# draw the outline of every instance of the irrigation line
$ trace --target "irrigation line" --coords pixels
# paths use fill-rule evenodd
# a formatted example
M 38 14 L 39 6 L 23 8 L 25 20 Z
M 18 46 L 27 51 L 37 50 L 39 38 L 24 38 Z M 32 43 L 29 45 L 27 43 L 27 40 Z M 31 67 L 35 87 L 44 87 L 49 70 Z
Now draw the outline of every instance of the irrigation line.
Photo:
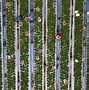
M 20 90 L 21 88 L 21 84 L 20 86 L 21 82 L 21 78 L 20 67 L 20 21 L 17 20 L 15 23 L 15 58 L 16 56 L 15 61 L 15 71 L 16 85 L 16 90 Z M 14 1 L 15 3 L 15 18 L 19 16 L 20 16 L 20 0 L 16 0 Z
M 34 90 L 34 22 L 29 21 L 29 70 L 28 74 L 29 74 L 28 78 L 29 78 L 28 86 L 28 90 Z M 29 3 L 28 4 L 29 14 L 33 16 L 32 18 L 34 18 L 34 0 L 28 0 Z
M 4 7 L 5 0 L 1 0 L 1 36 L 2 50 L 2 90 L 7 90 L 7 66 L 6 53 L 6 31 L 5 18 L 4 16 L 5 12 L 4 13 L 3 9 L 5 6 Z
M 47 90 L 47 0 L 43 0 L 43 13 L 42 11 L 43 15 L 43 20 L 42 24 L 43 28 L 42 36 L 43 50 L 42 59 L 43 57 L 42 68 L 42 90 Z

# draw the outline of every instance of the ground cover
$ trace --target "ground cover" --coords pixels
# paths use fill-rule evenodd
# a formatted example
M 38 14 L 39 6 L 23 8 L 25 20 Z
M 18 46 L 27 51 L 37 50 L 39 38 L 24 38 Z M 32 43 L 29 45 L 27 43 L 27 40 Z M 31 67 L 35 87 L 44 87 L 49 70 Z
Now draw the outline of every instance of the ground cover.
M 70 16 L 70 0 L 65 1 L 67 0 L 63 0 L 62 3 L 62 30 L 61 30 L 63 34 L 63 36 L 61 40 L 61 55 L 60 68 L 60 73 L 61 83 L 60 81 L 61 85 L 61 89 L 65 90 L 63 89 L 67 90 L 68 89 L 68 85 L 64 85 L 64 84 L 63 80 L 66 79 L 68 80 L 68 61 L 69 57 L 68 59 L 69 45 L 69 30 Z
M 55 70 L 52 70 L 52 67 L 55 66 L 55 21 L 56 23 L 55 18 L 56 18 L 55 11 L 55 7 L 54 6 L 55 0 L 48 0 L 48 5 L 47 10 L 48 8 L 48 18 L 47 16 L 48 22 L 47 23 L 48 27 L 48 31 L 47 34 L 48 32 L 47 37 L 47 86 L 48 90 L 54 90 L 55 88 Z
M 35 56 L 35 78 L 33 79 L 35 79 L 34 83 L 35 81 L 35 87 L 34 85 L 35 90 L 42 90 L 42 9 L 43 1 L 41 0 L 35 0 L 35 28 L 34 32 L 35 32 L 34 40 L 35 42 L 34 46 L 35 52 L 34 50 Z
M 21 17 L 21 21 L 20 25 L 21 23 L 20 32 L 20 53 L 21 67 L 21 90 L 27 90 L 28 88 L 28 47 L 29 49 L 28 45 L 29 41 L 28 32 L 29 28 L 28 30 L 28 20 L 27 22 L 26 18 L 28 15 L 28 0 L 23 1 L 25 0 L 20 0 L 20 15 L 22 18 Z
M 74 65 L 74 70 L 75 82 L 74 80 L 75 87 L 74 85 L 75 90 L 77 90 L 77 88 L 80 90 L 81 88 L 81 72 L 82 66 L 81 68 L 82 62 L 82 39 L 83 25 L 82 27 L 83 23 L 82 20 L 83 22 L 83 0 L 78 1 L 76 0 L 75 3 L 75 10 L 79 10 L 78 11 L 80 14 L 80 16 L 78 17 L 75 16 L 75 32 L 74 30 L 75 34 L 74 32 L 75 36 L 74 51 L 74 60 L 77 59 L 78 61 L 78 63 L 75 62 Z
M 8 8 L 7 6 L 6 15 L 6 24 L 7 32 L 6 30 L 7 36 L 7 44 L 6 42 L 7 54 L 8 56 L 6 57 L 10 56 L 10 59 L 7 58 L 7 76 L 8 90 L 12 90 L 13 89 L 14 90 L 15 88 L 15 59 L 14 50 L 15 52 L 14 44 L 15 40 L 14 33 L 15 32 L 14 29 L 15 31 L 14 26 L 15 22 L 14 24 L 15 19 L 14 14 L 14 0 L 7 0 L 7 2 L 10 2 L 10 6 Z

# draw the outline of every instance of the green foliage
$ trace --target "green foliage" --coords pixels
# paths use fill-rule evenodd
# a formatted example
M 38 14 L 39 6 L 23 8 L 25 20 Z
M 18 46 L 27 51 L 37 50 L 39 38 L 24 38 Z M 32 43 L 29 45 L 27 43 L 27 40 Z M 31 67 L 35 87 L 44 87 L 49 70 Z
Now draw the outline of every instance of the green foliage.
M 9 9 L 6 10 L 6 23 L 7 31 L 6 29 L 7 37 L 7 42 L 6 40 L 7 44 L 6 46 L 7 48 L 7 54 L 13 55 L 13 58 L 9 59 L 11 60 L 7 60 L 7 76 L 8 90 L 14 89 L 13 90 L 15 89 L 15 62 L 14 49 L 15 51 L 14 44 L 15 40 L 14 33 L 15 32 L 14 29 L 15 31 L 14 26 L 15 22 L 14 24 L 15 20 L 14 13 L 14 0 L 8 0 L 6 1 L 11 3 L 11 6 L 7 8 Z
M 74 45 L 75 43 L 74 48 L 74 60 L 77 59 L 80 61 L 77 63 L 75 62 L 74 66 L 74 70 L 75 82 L 75 90 L 77 90 L 77 88 L 80 90 L 81 88 L 81 72 L 82 66 L 81 68 L 82 60 L 82 39 L 83 25 L 82 27 L 83 23 L 83 0 L 78 1 L 76 0 L 75 5 L 75 10 L 79 10 L 77 11 L 81 14 L 80 15 L 79 17 L 75 17 L 75 34 L 74 32 L 75 36 L 75 41 Z
M 47 56 L 48 54 L 47 59 L 47 86 L 48 90 L 54 90 L 55 88 L 55 84 L 54 86 L 55 80 L 55 72 L 56 71 L 52 70 L 52 66 L 56 65 L 55 64 L 55 24 L 56 20 L 54 19 L 56 18 L 55 11 L 55 7 L 54 9 L 53 5 L 55 1 L 56 0 L 50 0 L 52 1 L 48 0 L 48 5 L 47 9 L 49 10 L 48 13 L 48 19 L 47 17 L 48 21 L 47 23 L 48 25 L 47 41 Z
M 25 18 L 28 14 L 28 0 L 23 1 L 25 0 L 20 0 L 20 15 L 24 18 L 20 21 L 23 23 L 23 26 L 20 27 L 20 53 L 21 51 L 20 57 L 23 62 L 24 60 L 24 65 L 21 64 L 21 90 L 27 90 L 28 88 L 28 50 L 29 46 L 28 48 L 29 39 L 28 36 L 25 36 L 25 32 L 28 32 L 29 31 L 28 27 L 28 23 L 29 22 L 25 21 Z
M 35 44 L 34 43 L 35 52 L 34 50 L 35 55 L 36 56 L 34 57 L 39 56 L 39 60 L 38 61 L 35 57 L 35 88 L 34 86 L 35 90 L 42 90 L 42 53 L 38 53 L 38 50 L 42 49 L 42 22 L 38 22 L 38 17 L 41 17 L 41 21 L 42 19 L 42 5 L 43 1 L 41 0 L 35 0 L 35 9 L 38 7 L 39 7 L 41 11 L 38 12 L 35 10 L 35 30 L 34 28 L 35 34 L 34 38 Z
M 62 26 L 62 30 L 61 30 L 63 34 L 63 36 L 61 40 L 61 56 L 60 67 L 61 71 L 60 75 L 61 73 L 60 79 L 61 77 L 61 89 L 66 90 L 68 89 L 68 87 L 66 84 L 65 86 L 63 80 L 66 79 L 68 79 L 68 59 L 69 45 L 69 26 L 70 20 L 69 22 L 70 18 L 70 9 L 69 11 L 70 5 L 70 0 L 64 1 L 66 0 L 62 0 L 62 17 L 63 21 L 67 22 L 66 23 L 65 27 L 63 24 Z

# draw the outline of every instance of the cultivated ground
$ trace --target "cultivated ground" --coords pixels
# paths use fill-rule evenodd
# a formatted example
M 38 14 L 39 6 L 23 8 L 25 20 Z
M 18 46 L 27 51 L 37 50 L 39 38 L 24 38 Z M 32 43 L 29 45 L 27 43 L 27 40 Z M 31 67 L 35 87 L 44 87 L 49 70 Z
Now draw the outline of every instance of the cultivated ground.
M 0 90 L 88 90 L 89 88 L 89 59 L 88 55 L 89 45 L 89 25 L 89 0 L 0 0 Z

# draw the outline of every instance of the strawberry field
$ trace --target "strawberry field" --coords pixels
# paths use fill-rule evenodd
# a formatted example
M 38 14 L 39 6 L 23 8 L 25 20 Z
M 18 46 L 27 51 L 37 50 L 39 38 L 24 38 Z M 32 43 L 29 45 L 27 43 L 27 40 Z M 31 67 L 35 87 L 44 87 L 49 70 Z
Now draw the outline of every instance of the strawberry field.
M 33 76 L 35 77 L 31 77 L 33 81 L 31 82 L 31 86 L 32 86 L 34 82 L 34 90 L 43 90 L 43 86 L 42 88 L 43 82 L 43 70 L 43 65 L 46 66 L 47 66 L 47 90 L 55 90 L 55 68 L 56 70 L 55 63 L 55 49 L 56 31 L 55 33 L 56 25 L 56 15 L 55 10 L 56 6 L 55 4 L 56 0 L 47 0 L 47 13 L 47 31 L 46 29 L 47 35 L 47 64 L 43 61 L 43 57 L 45 57 L 43 53 L 43 45 L 44 47 L 43 38 L 43 16 L 45 15 L 43 11 L 43 0 L 34 0 L 34 21 L 35 22 L 31 23 L 29 12 L 29 9 L 31 9 L 29 5 L 29 0 L 18 0 L 17 7 L 20 3 L 20 8 L 18 6 L 18 12 L 20 13 L 19 17 L 20 17 L 19 23 L 20 21 L 20 26 L 16 27 L 18 26 L 15 27 L 15 23 L 17 23 L 15 15 L 15 10 L 16 6 L 14 0 L 6 0 L 5 4 L 3 5 L 6 7 L 4 11 L 5 22 L 6 28 L 6 42 L 4 42 L 4 45 L 6 45 L 6 55 L 7 73 L 4 73 L 5 77 L 7 77 L 7 86 L 8 90 L 16 90 L 16 82 L 18 82 L 17 84 L 21 86 L 21 90 L 28 90 L 29 74 L 28 75 L 29 69 L 29 45 L 30 33 L 31 27 L 29 27 L 29 23 L 32 24 L 34 24 L 34 30 L 31 32 L 34 32 L 34 41 L 33 39 L 34 47 L 34 74 Z M 70 11 L 70 0 L 62 0 L 62 17 L 58 17 L 62 19 L 62 23 L 58 26 L 62 26 L 60 31 L 62 32 L 63 36 L 61 39 L 58 39 L 61 41 L 61 45 L 59 46 L 61 50 L 60 55 L 60 80 L 60 89 L 63 90 L 68 90 L 68 86 L 69 82 L 68 81 L 70 77 L 68 77 L 69 73 L 69 70 L 71 67 L 69 63 L 69 57 L 70 39 Z M 77 17 L 75 13 L 74 30 L 74 75 L 74 90 L 78 90 L 77 89 L 81 90 L 81 83 L 82 76 L 81 78 L 82 70 L 82 43 L 83 23 L 83 0 L 77 1 L 79 0 L 75 0 L 75 10 L 78 10 L 79 14 Z M 19 45 L 16 47 L 20 46 L 19 51 L 20 49 L 20 65 L 19 63 L 20 68 L 20 72 L 21 77 L 17 77 L 20 79 L 17 81 L 16 80 L 16 75 L 15 71 L 16 65 L 15 49 L 16 51 L 15 45 L 16 35 L 15 31 L 17 27 L 20 30 L 18 36 L 19 37 L 17 41 Z M 0 90 L 1 90 L 2 86 L 2 60 L 1 55 L 2 51 L 1 42 L 1 27 L 0 30 Z M 66 80 L 66 83 L 63 81 Z M 30 11 L 31 12 L 33 10 L 30 10 Z M 1 20 L 0 22 L 1 24 Z M 77 63 L 76 61 L 77 59 Z

